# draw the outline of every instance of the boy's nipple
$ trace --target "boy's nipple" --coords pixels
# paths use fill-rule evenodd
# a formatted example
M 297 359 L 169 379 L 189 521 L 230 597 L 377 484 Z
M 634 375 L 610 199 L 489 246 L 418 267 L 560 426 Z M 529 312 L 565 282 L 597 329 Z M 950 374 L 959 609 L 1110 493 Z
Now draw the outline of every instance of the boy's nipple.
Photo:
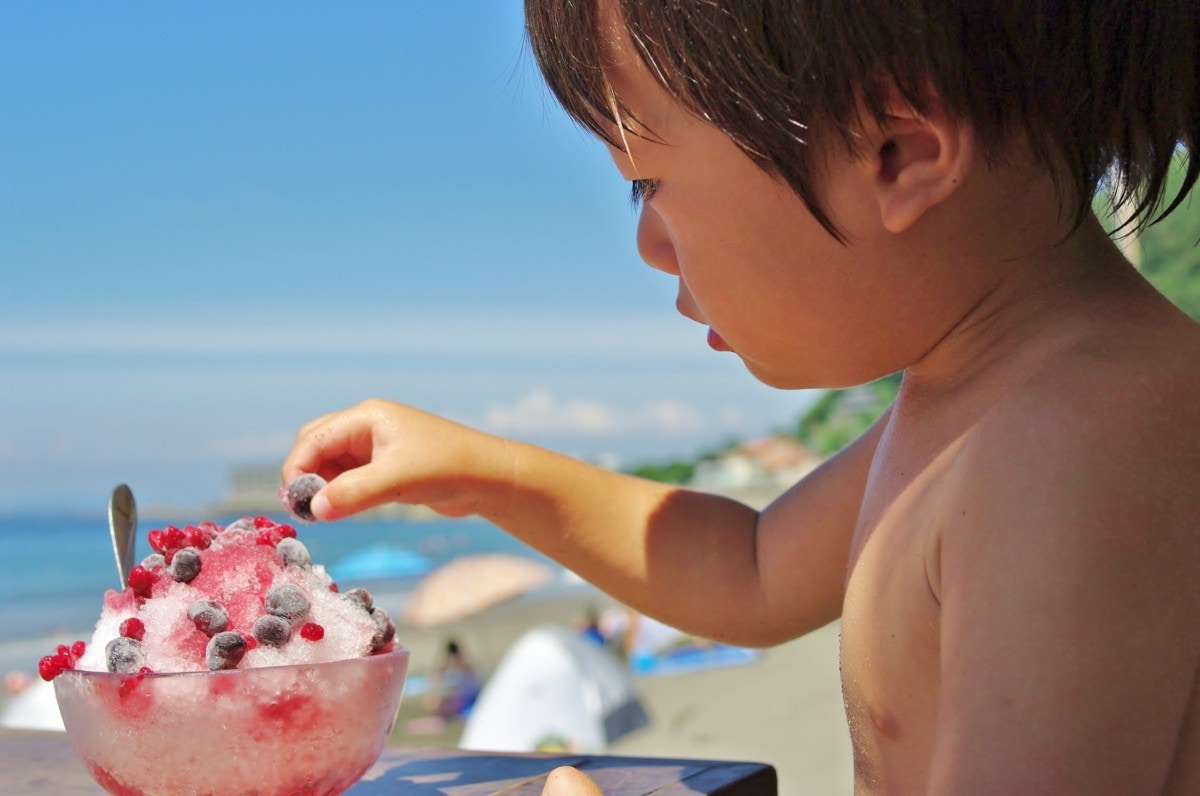
M 903 732 L 898 719 L 890 712 L 884 709 L 872 706 L 868 710 L 872 723 L 880 735 L 890 740 L 897 741 L 902 738 Z

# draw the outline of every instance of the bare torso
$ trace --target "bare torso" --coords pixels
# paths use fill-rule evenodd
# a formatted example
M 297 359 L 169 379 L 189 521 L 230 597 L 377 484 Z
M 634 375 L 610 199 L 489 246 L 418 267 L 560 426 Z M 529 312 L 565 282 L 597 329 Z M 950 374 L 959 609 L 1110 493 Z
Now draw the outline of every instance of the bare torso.
M 845 703 L 854 750 L 856 793 L 918 794 L 927 792 L 937 740 L 942 674 L 941 593 L 941 549 L 943 528 L 960 512 L 959 497 L 965 482 L 989 478 L 992 471 L 981 470 L 979 457 L 964 455 L 975 436 L 986 431 L 988 422 L 1012 423 L 1012 417 L 996 419 L 992 405 L 1000 386 L 995 382 L 958 403 L 954 416 L 907 414 L 899 404 L 879 442 L 851 548 L 843 611 L 841 666 Z M 1190 694 L 1179 695 L 1181 718 L 1170 768 L 1163 775 L 1163 793 L 1200 793 L 1200 667 L 1193 674 Z M 999 381 L 1005 390 L 1021 389 L 1032 371 L 1041 379 L 1047 370 L 1033 358 Z M 1191 354 L 1157 364 L 1169 371 L 1196 366 L 1193 344 Z M 1196 527 L 1191 527 L 1192 540 L 1180 548 L 1182 555 L 1194 555 Z M 1196 486 L 1186 488 L 1194 504 Z M 1196 393 L 1194 377 L 1188 389 Z
M 888 454 L 898 442 L 886 434 L 876 460 L 889 466 L 876 466 L 853 542 L 844 606 L 841 645 L 841 672 L 848 719 L 854 749 L 856 789 L 860 792 L 921 793 L 927 783 L 936 730 L 939 675 L 939 604 L 930 582 L 936 576 L 938 527 L 943 512 L 944 476 L 949 464 L 946 460 L 901 463 Z

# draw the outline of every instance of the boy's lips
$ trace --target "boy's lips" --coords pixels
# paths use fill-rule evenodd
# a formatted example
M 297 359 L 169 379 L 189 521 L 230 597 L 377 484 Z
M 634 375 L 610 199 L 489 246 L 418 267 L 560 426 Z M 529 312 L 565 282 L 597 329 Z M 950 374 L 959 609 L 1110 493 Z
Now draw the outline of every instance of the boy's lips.
M 732 348 L 726 342 L 710 325 L 707 334 L 707 343 L 714 350 L 718 351 L 731 352 Z M 684 317 L 701 324 L 706 324 L 697 313 L 690 312 L 681 299 L 676 302 L 676 310 Z
M 716 331 L 709 327 L 707 335 L 707 343 L 714 351 L 723 351 L 728 352 L 733 350 Z

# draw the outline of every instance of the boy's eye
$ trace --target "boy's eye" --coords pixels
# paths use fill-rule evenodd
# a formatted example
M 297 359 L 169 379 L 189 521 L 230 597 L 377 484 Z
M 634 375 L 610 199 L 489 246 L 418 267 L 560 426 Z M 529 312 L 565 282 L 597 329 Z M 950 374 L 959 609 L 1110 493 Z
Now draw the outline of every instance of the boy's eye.
M 635 210 L 644 202 L 652 198 L 658 186 L 657 180 L 641 179 L 636 179 L 631 182 L 631 189 L 630 202 Z

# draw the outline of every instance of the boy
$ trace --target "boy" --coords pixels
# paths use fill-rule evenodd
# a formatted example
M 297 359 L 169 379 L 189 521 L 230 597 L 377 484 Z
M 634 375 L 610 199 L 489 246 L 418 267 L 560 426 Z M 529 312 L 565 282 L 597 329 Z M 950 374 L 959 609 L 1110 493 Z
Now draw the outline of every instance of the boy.
M 859 793 L 1200 793 L 1200 328 L 1144 282 L 1087 209 L 1098 183 L 1115 161 L 1136 196 L 1135 220 L 1150 219 L 1177 144 L 1200 145 L 1195 12 L 1191 3 L 926 3 L 706 2 L 526 0 L 530 40 L 551 88 L 576 119 L 599 135 L 643 204 L 636 243 L 644 260 L 679 279 L 678 311 L 708 326 L 711 347 L 736 354 L 758 379 L 780 388 L 853 386 L 903 369 L 900 396 L 871 429 L 760 513 L 727 499 L 641 481 L 462 427 L 398 404 L 373 400 L 306 425 L 282 470 L 285 481 L 313 471 L 331 480 L 312 502 L 319 519 L 337 519 L 387 501 L 427 504 L 449 515 L 482 514 L 642 612 L 695 634 L 741 645 L 776 645 L 840 618 L 843 686 Z M 547 789 L 584 790 L 590 784 L 562 771 Z M 1196 180 L 1200 162 L 1191 156 L 1185 188 Z

